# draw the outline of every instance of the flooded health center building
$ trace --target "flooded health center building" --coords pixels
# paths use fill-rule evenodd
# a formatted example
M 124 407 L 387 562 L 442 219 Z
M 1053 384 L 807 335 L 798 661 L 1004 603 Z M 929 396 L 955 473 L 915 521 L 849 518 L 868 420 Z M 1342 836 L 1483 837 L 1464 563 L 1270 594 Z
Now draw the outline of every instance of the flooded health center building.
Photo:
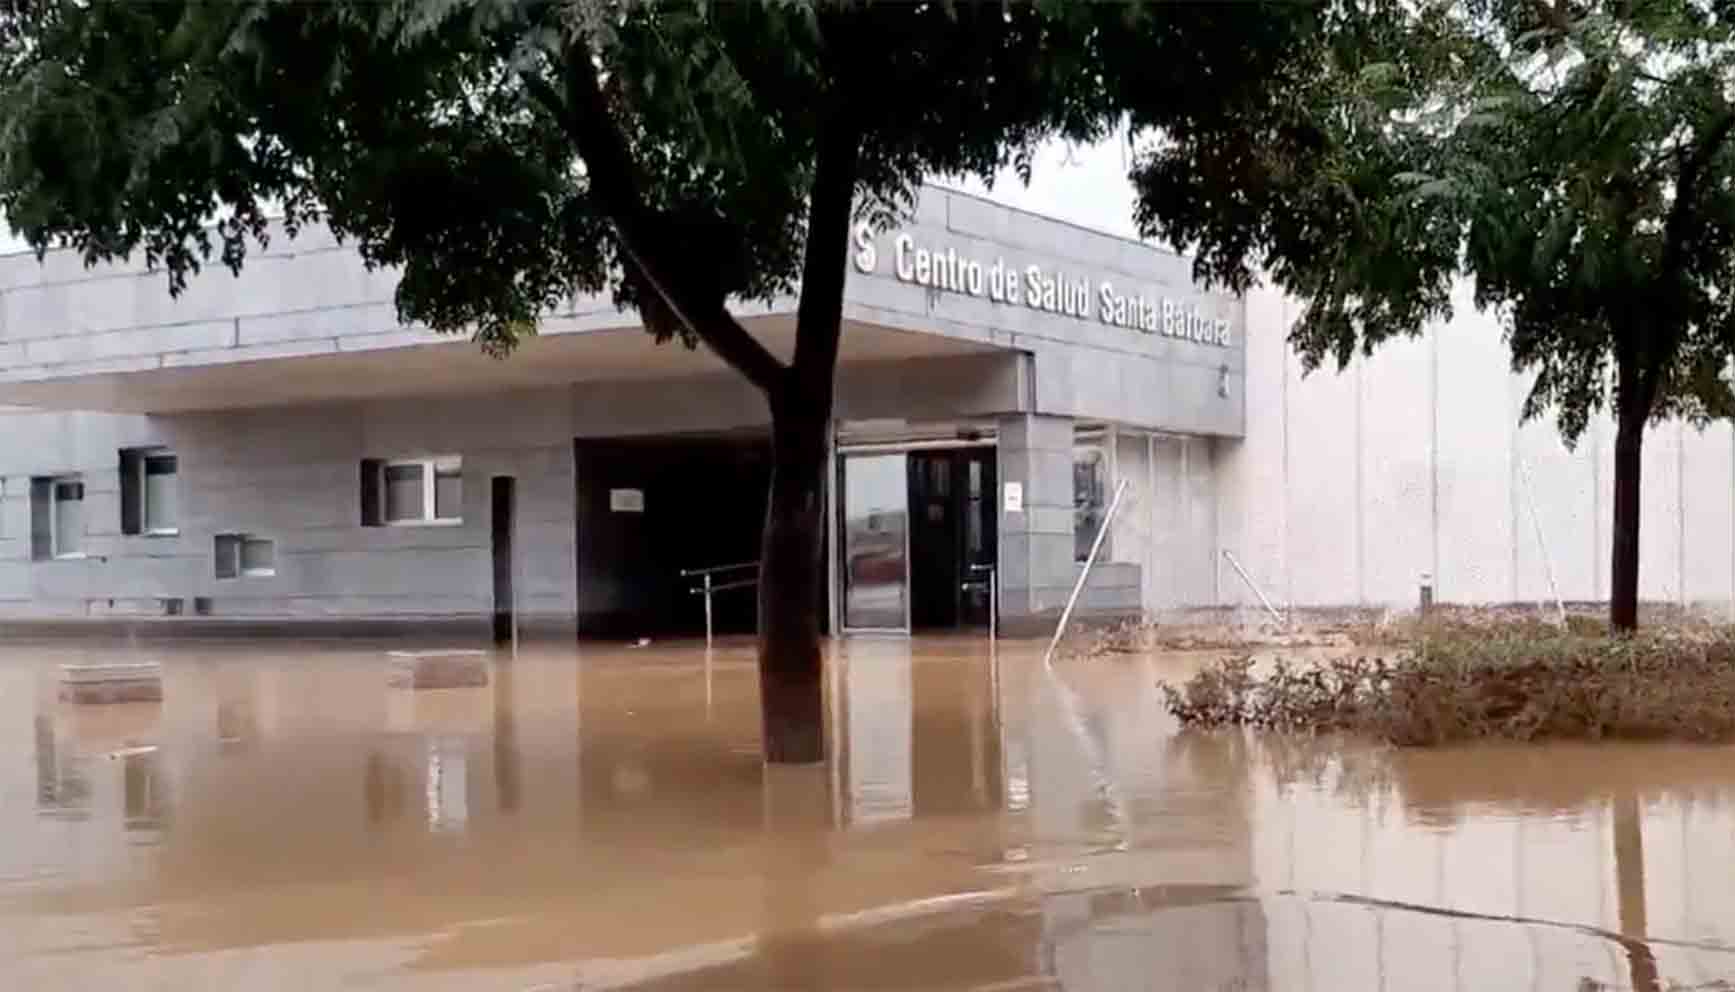
M 355 250 L 314 229 L 253 254 L 240 275 L 207 270 L 177 299 L 140 263 L 87 269 L 73 252 L 0 258 L 0 562 L 0 623 L 144 618 L 296 626 L 500 619 L 606 638 L 699 633 L 705 614 L 691 571 L 718 567 L 714 622 L 722 633 L 753 629 L 752 575 L 769 471 L 768 414 L 761 395 L 707 351 L 657 345 L 606 297 L 573 299 L 507 360 L 485 358 L 471 342 L 399 324 L 392 271 L 368 271 Z M 831 631 L 920 631 L 985 625 L 993 586 L 1005 631 L 1046 631 L 1066 600 L 1122 482 L 1126 493 L 1080 599 L 1082 611 L 1116 616 L 1224 608 L 1413 604 L 1423 574 L 1443 601 L 1594 599 L 1606 595 L 1607 436 L 1565 453 L 1547 425 L 1517 426 L 1523 384 L 1506 372 L 1497 326 L 1474 313 L 1350 368 L 1303 378 L 1283 341 L 1295 304 L 1263 289 L 1244 298 L 1198 287 L 1186 257 L 932 186 L 901 228 L 852 231 L 835 411 L 826 611 Z M 1646 533 L 1646 596 L 1726 603 L 1735 569 L 1730 434 L 1661 427 L 1650 445 L 1646 506 L 1665 516 Z M 779 356 L 793 349 L 795 299 L 740 305 L 741 323 Z M 1449 384 L 1477 375 L 1498 388 L 1472 402 Z

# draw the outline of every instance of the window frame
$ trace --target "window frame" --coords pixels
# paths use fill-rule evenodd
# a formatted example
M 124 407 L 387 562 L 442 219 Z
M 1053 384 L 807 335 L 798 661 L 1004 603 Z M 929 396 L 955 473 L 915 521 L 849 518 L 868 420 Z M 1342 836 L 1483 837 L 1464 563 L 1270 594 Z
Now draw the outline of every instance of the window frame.
M 138 456 L 139 532 L 141 536 L 154 537 L 167 537 L 178 536 L 180 532 L 178 506 L 178 500 L 176 507 L 176 519 L 170 527 L 153 527 L 149 526 L 151 500 L 148 482 L 150 463 L 154 460 L 171 460 L 175 463 L 173 472 L 168 473 L 175 481 L 171 485 L 178 486 L 179 474 L 179 460 L 175 452 L 167 447 L 141 449 Z
M 270 538 L 265 538 L 250 534 L 242 534 L 237 549 L 239 577 L 272 577 L 277 575 L 275 541 Z M 269 545 L 271 553 L 271 564 L 267 567 L 258 567 L 250 568 L 246 566 L 246 548 L 250 543 Z
M 61 550 L 60 509 L 63 501 L 60 496 L 60 486 L 65 485 L 77 485 L 79 494 L 78 500 L 65 500 L 64 502 L 76 502 L 80 504 L 82 524 L 86 491 L 82 473 L 48 476 L 49 488 L 49 560 L 80 560 L 88 557 L 88 552 L 84 549 L 82 539 L 88 532 L 81 531 L 79 549 L 70 552 Z
M 1080 436 L 1075 440 L 1071 464 L 1072 472 L 1074 535 L 1074 564 L 1082 564 L 1088 559 L 1090 547 L 1107 523 L 1106 516 L 1113 484 L 1113 463 L 1107 435 L 1094 433 Z M 1094 503 L 1080 504 L 1078 497 L 1078 474 L 1080 465 L 1092 461 L 1095 467 Z M 1078 529 L 1087 506 L 1094 510 L 1096 515 L 1095 530 L 1081 548 Z M 1101 552 L 1104 557 L 1112 559 L 1111 547 L 1113 543 L 1111 534 L 1104 537 Z
M 379 510 L 381 524 L 388 527 L 461 526 L 464 520 L 462 503 L 463 477 L 462 457 L 458 455 L 432 455 L 409 458 L 382 459 L 376 484 L 379 492 Z M 416 467 L 421 468 L 422 516 L 396 519 L 390 516 L 390 502 L 387 496 L 386 475 L 392 468 Z M 438 516 L 437 496 L 437 480 L 442 466 L 456 473 L 460 487 L 459 503 L 456 516 L 444 517 Z
M 245 532 L 222 532 L 213 535 L 213 574 L 216 581 L 226 582 L 246 578 L 266 578 L 277 576 L 275 539 Z M 249 542 L 271 544 L 271 566 L 267 568 L 244 568 L 244 549 Z M 222 564 L 225 541 L 233 546 L 233 567 L 230 574 L 224 574 Z

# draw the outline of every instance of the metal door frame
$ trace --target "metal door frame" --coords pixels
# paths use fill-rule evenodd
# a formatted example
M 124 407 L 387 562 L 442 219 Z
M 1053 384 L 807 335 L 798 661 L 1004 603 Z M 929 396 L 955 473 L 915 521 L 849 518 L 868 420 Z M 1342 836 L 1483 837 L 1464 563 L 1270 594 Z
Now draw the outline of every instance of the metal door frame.
M 998 437 L 952 438 L 846 444 L 837 444 L 834 424 L 829 491 L 832 496 L 828 510 L 828 546 L 832 559 L 828 582 L 833 623 L 832 629 L 842 636 L 910 636 L 913 602 L 910 581 L 910 523 L 906 520 L 904 550 L 905 584 L 904 623 L 902 627 L 859 628 L 847 626 L 847 582 L 845 576 L 845 512 L 844 463 L 848 458 L 855 457 L 902 454 L 905 458 L 905 483 L 907 492 L 909 476 L 909 455 L 914 452 L 981 448 L 998 449 Z M 997 493 L 984 493 L 991 502 L 992 512 L 998 513 Z M 989 595 L 998 599 L 998 574 Z M 999 540 L 997 525 L 995 541 Z M 913 513 L 906 505 L 906 513 Z
M 910 511 L 908 503 L 909 459 L 907 449 L 887 450 L 878 445 L 864 450 L 852 448 L 837 450 L 834 486 L 837 496 L 832 525 L 835 531 L 834 545 L 838 550 L 831 573 L 838 620 L 837 630 L 843 635 L 910 636 L 912 603 L 910 575 Z M 848 584 L 846 575 L 847 561 L 846 502 L 847 498 L 846 477 L 848 460 L 857 457 L 885 457 L 895 456 L 903 458 L 906 520 L 903 537 L 903 622 L 901 627 L 854 627 L 848 625 Z

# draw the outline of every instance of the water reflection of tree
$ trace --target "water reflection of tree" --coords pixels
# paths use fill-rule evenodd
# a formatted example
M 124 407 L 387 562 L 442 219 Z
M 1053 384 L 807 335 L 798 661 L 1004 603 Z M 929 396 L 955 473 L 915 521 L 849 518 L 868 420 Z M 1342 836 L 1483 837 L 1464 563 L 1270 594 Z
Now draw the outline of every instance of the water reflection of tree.
M 1624 938 L 1622 944 L 1627 956 L 1631 986 L 1634 992 L 1655 992 L 1659 987 L 1658 969 L 1653 951 L 1647 942 L 1648 935 L 1644 859 L 1640 807 L 1635 793 L 1628 791 L 1616 795 L 1613 804 L 1613 839 L 1620 930 Z
M 1664 987 L 1649 934 L 1642 807 L 1638 797 L 1638 783 L 1668 789 L 1673 800 L 1687 806 L 1699 801 L 1723 805 L 1732 793 L 1726 753 L 1687 749 L 1662 753 L 1646 749 L 1530 746 L 1432 751 L 1373 747 L 1329 738 L 1246 737 L 1240 734 L 1201 735 L 1187 747 L 1213 764 L 1200 769 L 1204 775 L 1232 775 L 1256 760 L 1265 763 L 1279 788 L 1302 786 L 1330 793 L 1347 806 L 1363 808 L 1392 794 L 1419 823 L 1450 826 L 1494 810 L 1521 818 L 1589 815 L 1612 807 L 1613 872 L 1618 904 L 1618 934 L 1613 938 L 1625 954 L 1628 987 L 1636 992 L 1657 992 Z M 1584 978 L 1580 989 L 1603 989 L 1594 979 Z

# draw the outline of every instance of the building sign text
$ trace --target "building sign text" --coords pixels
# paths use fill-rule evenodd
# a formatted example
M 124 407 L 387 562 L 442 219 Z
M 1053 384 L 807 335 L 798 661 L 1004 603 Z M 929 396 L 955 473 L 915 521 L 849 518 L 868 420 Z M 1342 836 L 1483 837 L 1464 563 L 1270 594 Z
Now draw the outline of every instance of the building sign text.
M 1139 293 L 1123 294 L 1108 279 L 1095 283 L 1035 264 L 1020 268 L 996 257 L 991 264 L 959 254 L 954 248 L 934 249 L 919 246 L 911 235 L 900 233 L 892 238 L 892 271 L 898 281 L 1082 319 L 1091 319 L 1128 329 L 1225 347 L 1230 345 L 1230 321 L 1204 312 L 1195 304 L 1163 296 L 1151 297 Z M 864 223 L 854 228 L 852 260 L 859 272 L 872 273 L 878 266 L 878 251 L 872 228 Z

